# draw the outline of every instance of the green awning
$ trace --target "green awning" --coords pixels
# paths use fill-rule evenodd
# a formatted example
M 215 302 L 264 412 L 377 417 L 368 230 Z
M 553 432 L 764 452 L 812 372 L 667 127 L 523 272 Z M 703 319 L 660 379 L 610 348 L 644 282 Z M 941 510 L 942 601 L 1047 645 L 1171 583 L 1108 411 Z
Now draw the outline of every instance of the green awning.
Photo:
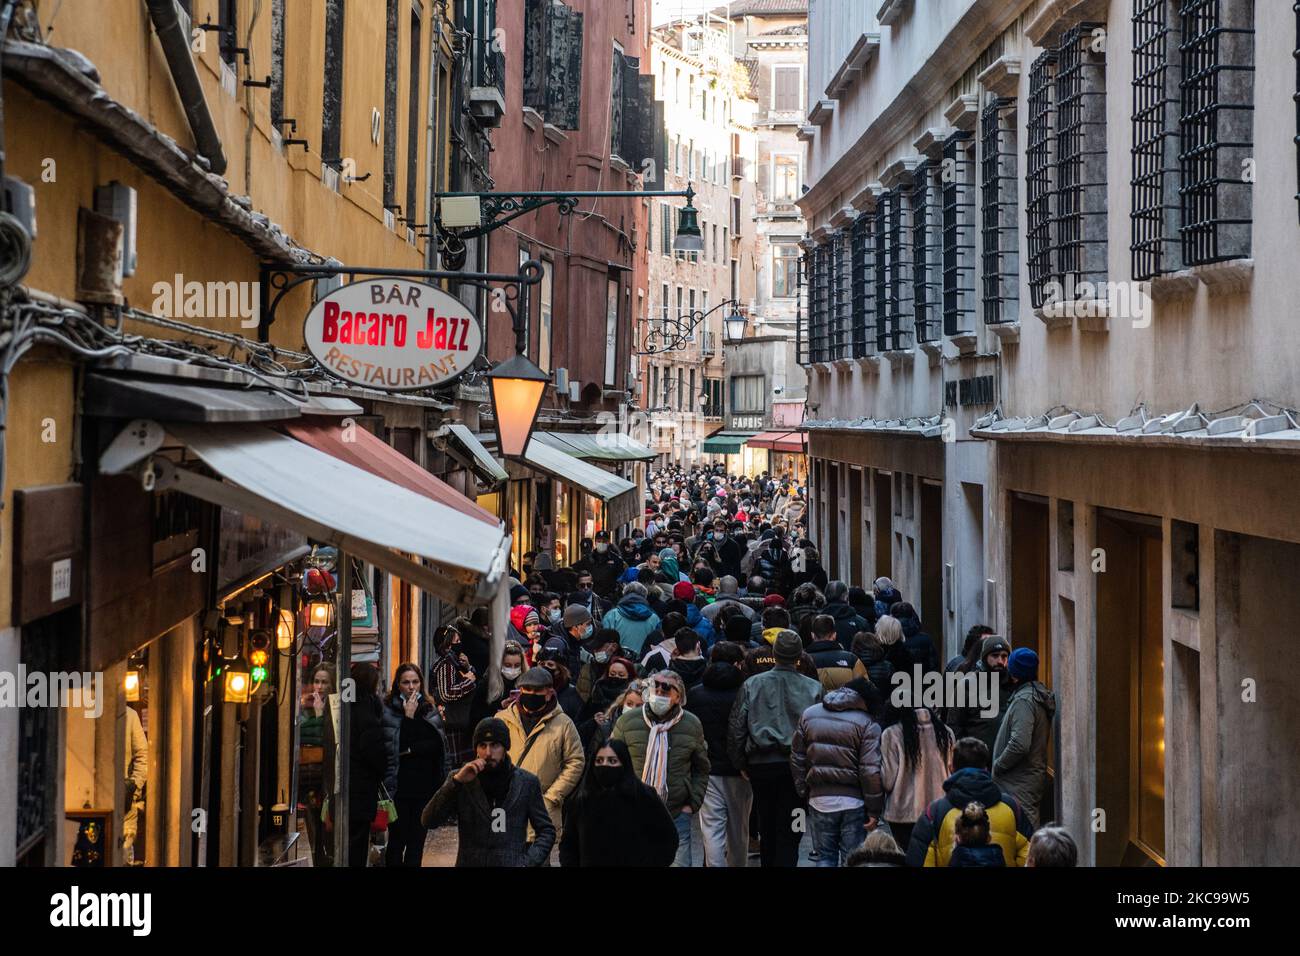
M 533 437 L 541 442 L 575 457 L 587 460 L 617 461 L 632 460 L 649 460 L 656 457 L 655 453 L 623 433 L 611 432 L 606 433 L 534 432 Z
M 701 446 L 701 452 L 715 454 L 738 454 L 748 439 L 754 436 L 758 432 L 748 432 L 733 431 L 729 432 L 719 432 L 705 439 Z

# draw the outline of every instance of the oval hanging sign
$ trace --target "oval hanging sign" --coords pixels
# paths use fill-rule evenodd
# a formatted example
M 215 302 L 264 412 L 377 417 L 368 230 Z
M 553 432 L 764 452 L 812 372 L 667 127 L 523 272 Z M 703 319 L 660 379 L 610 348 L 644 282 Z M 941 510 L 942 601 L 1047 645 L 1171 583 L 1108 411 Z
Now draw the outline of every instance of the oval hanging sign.
M 336 289 L 317 302 L 305 318 L 304 337 L 308 351 L 329 374 L 353 384 L 383 391 L 407 391 L 439 387 L 450 383 L 470 369 L 483 348 L 482 330 L 476 317 L 460 300 L 434 286 L 397 277 L 354 282 Z

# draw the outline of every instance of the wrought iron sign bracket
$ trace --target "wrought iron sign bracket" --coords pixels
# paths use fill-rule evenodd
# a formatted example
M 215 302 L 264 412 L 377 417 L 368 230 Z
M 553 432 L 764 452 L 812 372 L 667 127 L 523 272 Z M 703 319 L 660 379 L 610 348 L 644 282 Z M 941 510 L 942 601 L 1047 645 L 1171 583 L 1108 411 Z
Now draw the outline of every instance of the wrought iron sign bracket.
M 738 300 L 726 299 L 707 311 L 697 310 L 686 312 L 682 316 L 651 328 L 644 337 L 641 349 L 634 353 L 640 355 L 655 355 L 682 349 L 688 339 L 709 315 L 728 306 L 739 308 L 740 304 Z M 663 330 L 667 328 L 671 328 L 671 333 Z M 651 324 L 649 319 L 646 324 Z
M 695 192 L 689 185 L 685 190 L 673 191 L 580 191 L 576 192 L 548 191 L 505 193 L 501 192 L 454 192 L 438 194 L 437 199 L 475 198 L 479 199 L 482 221 L 481 225 L 461 228 L 442 226 L 440 214 L 435 216 L 435 224 L 439 232 L 464 240 L 481 237 L 519 217 L 549 205 L 556 205 L 560 216 L 572 215 L 581 200 L 589 198 L 686 198 L 688 206 L 693 203 Z

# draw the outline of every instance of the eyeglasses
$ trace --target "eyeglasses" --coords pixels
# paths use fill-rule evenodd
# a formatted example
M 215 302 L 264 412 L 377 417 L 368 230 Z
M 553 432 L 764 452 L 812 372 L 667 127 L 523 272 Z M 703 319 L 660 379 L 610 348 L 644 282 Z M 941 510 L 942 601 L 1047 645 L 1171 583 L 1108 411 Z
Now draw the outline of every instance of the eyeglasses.
M 666 694 L 676 689 L 674 685 L 666 683 L 655 682 L 654 687 L 657 693 L 661 693 Z

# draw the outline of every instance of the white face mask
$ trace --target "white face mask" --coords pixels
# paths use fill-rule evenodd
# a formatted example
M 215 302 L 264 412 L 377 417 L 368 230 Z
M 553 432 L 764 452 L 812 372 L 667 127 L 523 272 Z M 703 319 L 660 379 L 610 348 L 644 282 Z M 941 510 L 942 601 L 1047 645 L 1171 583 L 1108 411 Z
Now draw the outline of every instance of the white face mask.
M 647 699 L 652 711 L 658 716 L 662 716 L 668 712 L 672 706 L 672 702 L 670 697 L 666 695 L 653 695 Z
M 502 675 L 505 679 L 512 680 L 516 679 L 520 676 L 522 669 L 518 667 L 504 667 L 500 670 Z

